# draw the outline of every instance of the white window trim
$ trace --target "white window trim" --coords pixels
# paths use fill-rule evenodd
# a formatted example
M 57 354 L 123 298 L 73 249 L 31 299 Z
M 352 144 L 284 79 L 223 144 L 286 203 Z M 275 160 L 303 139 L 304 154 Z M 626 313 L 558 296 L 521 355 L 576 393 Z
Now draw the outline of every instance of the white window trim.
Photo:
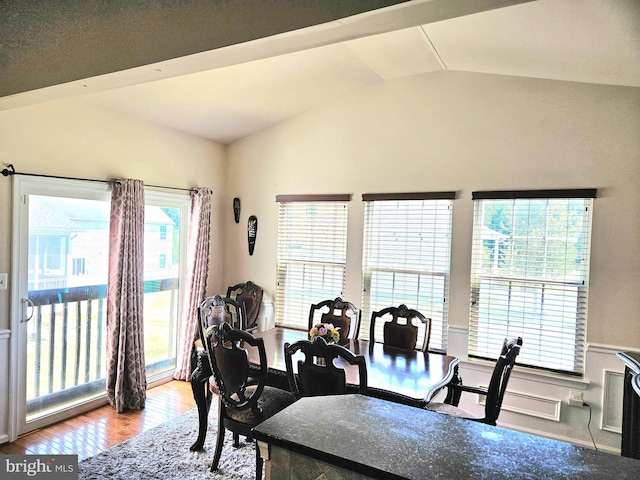
M 453 201 L 456 192 L 418 192 L 416 193 L 398 193 L 364 194 L 362 199 L 365 203 L 364 214 L 363 259 L 362 290 L 361 295 L 362 315 L 361 338 L 369 338 L 370 317 L 375 309 L 399 305 L 387 305 L 376 307 L 371 306 L 371 285 L 373 273 L 378 272 L 413 276 L 417 276 L 418 280 L 423 277 L 435 279 L 441 276 L 443 285 L 441 311 L 437 306 L 439 321 L 432 321 L 430 350 L 446 352 L 447 346 L 447 339 L 450 274 Z M 446 248 L 442 255 L 430 257 L 433 262 L 437 261 L 446 263 L 444 270 L 435 270 L 404 268 L 400 267 L 396 268 L 372 265 L 374 261 L 368 258 L 375 249 L 373 245 L 374 240 L 370 230 L 376 226 L 371 223 L 371 216 L 376 202 L 407 202 L 409 201 L 423 202 L 421 212 L 429 205 L 425 202 L 438 201 L 447 207 L 448 224 L 442 230 L 439 226 L 437 234 L 447 236 L 449 240 Z M 408 307 L 416 309 L 433 320 L 436 316 L 428 305 L 407 304 Z M 434 204 L 433 213 L 440 214 Z M 439 343 L 434 342 L 434 338 L 441 339 Z M 418 334 L 423 336 L 423 331 Z
M 276 280 L 276 325 L 307 330 L 308 324 L 309 309 L 312 304 L 325 300 L 344 296 L 346 273 L 347 238 L 348 220 L 348 203 L 351 198 L 350 194 L 326 195 L 280 195 L 275 198 L 278 203 L 278 226 Z M 340 225 L 334 238 L 323 245 L 323 241 L 305 239 L 307 232 L 292 231 L 286 233 L 290 237 L 285 239 L 283 229 L 287 206 L 291 204 L 304 204 L 309 207 L 314 206 L 344 209 L 344 216 L 339 219 Z M 298 302 L 285 298 L 291 294 L 290 286 L 287 282 L 286 267 L 291 266 L 302 271 L 302 277 L 296 280 L 300 281 L 309 280 L 307 288 L 311 287 L 321 289 L 325 284 L 324 279 L 313 278 L 313 275 L 329 273 L 333 281 L 340 284 L 330 292 L 317 293 L 309 290 L 302 292 L 302 299 Z M 325 248 L 340 248 L 340 252 L 331 250 L 331 255 L 320 255 L 311 258 L 298 258 L 294 255 L 288 257 L 285 247 L 289 244 L 291 235 L 302 233 L 300 239 L 301 245 L 306 245 L 310 248 L 321 246 L 323 254 L 328 252 Z M 311 275 L 307 275 L 306 268 L 311 270 Z M 302 224 L 305 225 L 306 219 L 301 218 Z
M 543 296 L 548 285 L 555 285 L 575 288 L 578 293 L 576 298 L 579 303 L 575 307 L 583 313 L 576 318 L 578 334 L 574 337 L 577 351 L 573 370 L 566 368 L 555 369 L 550 365 L 537 366 L 533 365 L 523 365 L 519 367 L 531 372 L 543 372 L 543 376 L 578 379 L 584 377 L 587 345 L 586 340 L 586 332 L 588 292 L 589 283 L 588 276 L 590 257 L 590 248 L 593 204 L 592 200 L 596 195 L 596 189 L 582 189 L 580 190 L 555 190 L 511 192 L 474 192 L 473 197 L 474 201 L 497 200 L 515 201 L 521 199 L 551 200 L 556 199 L 583 199 L 590 207 L 584 224 L 588 237 L 584 239 L 586 243 L 583 247 L 586 260 L 584 275 L 579 282 L 573 282 L 567 279 L 535 279 L 526 277 L 518 278 L 514 276 L 502 275 L 486 275 L 478 271 L 482 246 L 478 242 L 482 241 L 481 237 L 478 232 L 483 228 L 484 223 L 480 217 L 479 203 L 474 204 L 474 225 L 473 254 L 470 291 L 471 289 L 471 298 L 468 343 L 469 353 L 469 361 L 474 362 L 482 362 L 482 358 L 488 358 L 492 355 L 473 355 L 476 350 L 476 343 L 472 342 L 472 333 L 474 328 L 481 325 L 478 311 L 480 307 L 473 302 L 479 297 L 480 283 L 481 278 L 530 283 L 541 283 Z M 526 349 L 527 342 L 523 339 L 523 348 Z

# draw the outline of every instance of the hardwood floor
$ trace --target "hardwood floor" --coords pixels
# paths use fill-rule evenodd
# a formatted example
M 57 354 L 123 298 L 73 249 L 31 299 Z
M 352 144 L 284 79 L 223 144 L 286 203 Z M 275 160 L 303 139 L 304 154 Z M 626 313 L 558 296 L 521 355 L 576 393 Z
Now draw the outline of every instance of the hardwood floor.
M 172 381 L 148 390 L 145 408 L 139 411 L 128 411 L 119 415 L 109 404 L 86 413 L 47 427 L 23 435 L 14 442 L 0 445 L 0 454 L 77 454 L 79 461 L 99 453 L 111 447 L 175 417 L 195 407 L 190 382 Z

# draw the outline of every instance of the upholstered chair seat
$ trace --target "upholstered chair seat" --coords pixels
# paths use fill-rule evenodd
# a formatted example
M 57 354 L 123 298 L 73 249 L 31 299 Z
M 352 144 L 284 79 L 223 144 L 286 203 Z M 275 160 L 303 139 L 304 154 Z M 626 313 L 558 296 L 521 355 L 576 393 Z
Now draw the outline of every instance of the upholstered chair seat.
M 265 419 L 270 417 L 281 410 L 290 405 L 296 400 L 295 396 L 290 392 L 275 387 L 265 386 L 257 402 L 257 407 L 260 413 L 257 417 L 253 410 L 249 408 L 243 410 L 235 409 L 227 409 L 227 414 L 230 419 L 246 424 L 256 425 Z M 247 395 L 251 396 L 256 388 L 252 386 L 246 389 Z

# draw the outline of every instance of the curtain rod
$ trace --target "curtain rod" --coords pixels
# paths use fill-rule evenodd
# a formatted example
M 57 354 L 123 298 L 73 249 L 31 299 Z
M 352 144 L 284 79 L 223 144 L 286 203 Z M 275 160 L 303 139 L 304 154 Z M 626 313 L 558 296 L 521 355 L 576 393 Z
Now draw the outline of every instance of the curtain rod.
M 50 178 L 74 180 L 87 181 L 102 183 L 113 183 L 117 182 L 117 179 L 113 180 L 103 180 L 93 179 L 51 175 L 16 172 L 12 164 L 5 164 L 6 168 L 1 171 L 2 175 L 6 177 L 13 175 L 18 175 L 39 177 Z M 176 187 L 157 185 L 145 184 L 145 186 L 155 188 L 171 189 L 175 190 L 186 191 L 190 192 L 196 190 L 192 188 L 186 188 Z

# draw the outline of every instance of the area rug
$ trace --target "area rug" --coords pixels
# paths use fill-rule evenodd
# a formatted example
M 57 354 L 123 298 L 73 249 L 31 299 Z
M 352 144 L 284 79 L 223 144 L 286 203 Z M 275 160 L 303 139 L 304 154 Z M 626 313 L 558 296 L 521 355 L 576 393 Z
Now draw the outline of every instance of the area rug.
M 209 472 L 215 447 L 216 437 L 216 408 L 215 401 L 211 409 L 209 427 L 204 450 L 196 452 L 190 451 L 189 447 L 196 440 L 198 423 L 196 408 L 190 411 L 111 448 L 97 455 L 81 461 L 79 465 L 79 479 L 88 480 L 109 480 L 124 479 L 147 480 L 187 480 L 250 479 L 255 478 L 255 446 L 241 438 L 239 448 L 233 448 L 231 434 L 227 431 L 219 467 L 216 472 Z

